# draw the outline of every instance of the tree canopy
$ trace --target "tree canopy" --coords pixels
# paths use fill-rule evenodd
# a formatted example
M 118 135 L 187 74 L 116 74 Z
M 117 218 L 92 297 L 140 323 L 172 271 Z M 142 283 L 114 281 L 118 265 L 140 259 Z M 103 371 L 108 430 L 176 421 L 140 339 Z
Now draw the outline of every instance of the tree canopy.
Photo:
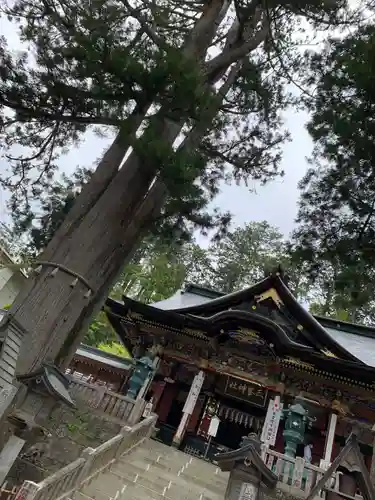
M 307 81 L 314 89 L 314 99 L 306 101 L 312 117 L 307 127 L 315 143 L 315 147 L 311 167 L 300 184 L 302 192 L 298 220 L 299 226 L 294 236 L 299 258 L 306 262 L 312 276 L 316 279 L 325 280 L 330 305 L 325 312 L 329 313 L 331 307 L 342 310 L 356 309 L 356 314 L 350 319 L 363 320 L 374 320 L 375 272 L 374 260 L 375 252 L 375 141 L 375 89 L 374 85 L 375 55 L 375 26 L 371 24 L 357 30 L 343 39 L 331 39 L 321 54 L 309 54 L 308 61 L 309 72 Z
M 344 0 L 335 3 L 310 1 L 262 6 L 257 1 L 232 3 L 216 0 L 208 5 L 203 2 L 189 2 L 182 8 L 179 0 L 159 2 L 138 1 L 133 7 L 128 1 L 88 0 L 81 2 L 50 0 L 36 1 L 18 0 L 5 13 L 19 24 L 21 40 L 32 49 L 15 56 L 8 48 L 3 38 L 0 48 L 0 104 L 3 110 L 2 133 L 10 174 L 1 176 L 0 180 L 12 193 L 11 208 L 19 215 L 22 211 L 26 222 L 32 215 L 33 202 L 50 190 L 51 180 L 57 170 L 59 157 L 66 149 L 77 145 L 89 127 L 120 129 L 126 137 L 127 145 L 134 147 L 139 155 L 157 157 L 168 189 L 167 203 L 158 222 L 159 228 L 175 226 L 189 230 L 183 221 L 206 228 L 228 224 L 228 214 L 207 213 L 206 207 L 216 193 L 221 180 L 246 180 L 250 178 L 268 181 L 280 173 L 280 146 L 287 136 L 282 127 L 281 113 L 292 99 L 284 87 L 302 60 L 295 44 L 299 34 L 306 43 L 306 29 L 301 24 L 302 17 L 314 30 L 338 25 L 348 18 L 348 9 Z M 173 153 L 162 143 L 158 125 L 166 118 L 185 134 L 199 120 L 203 131 L 193 130 L 203 139 Z M 228 76 L 227 70 L 235 63 L 224 95 L 212 96 L 212 86 L 223 83 Z M 136 140 L 132 135 L 141 123 L 145 134 Z M 206 51 L 214 46 L 219 55 L 207 58 Z M 14 147 L 22 147 L 22 154 L 15 154 Z

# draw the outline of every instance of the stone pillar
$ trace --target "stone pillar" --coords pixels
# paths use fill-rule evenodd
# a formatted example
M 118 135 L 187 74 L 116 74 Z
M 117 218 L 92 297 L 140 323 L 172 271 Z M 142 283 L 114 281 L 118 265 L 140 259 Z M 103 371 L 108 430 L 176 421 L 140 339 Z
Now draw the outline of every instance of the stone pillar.
M 0 454 L 0 485 L 2 485 L 5 479 L 14 463 L 25 443 L 25 440 L 22 439 L 12 434 Z
M 187 398 L 183 410 L 183 414 L 180 423 L 176 432 L 173 439 L 172 446 L 179 448 L 182 441 L 186 431 L 191 415 L 193 412 L 199 396 L 205 378 L 205 374 L 203 370 L 200 370 L 198 374 L 195 376 Z
M 327 431 L 325 444 L 324 451 L 324 456 L 320 463 L 320 467 L 324 469 L 328 468 L 331 462 L 331 460 L 335 436 L 337 421 L 337 413 L 331 413 L 329 417 L 328 427 Z

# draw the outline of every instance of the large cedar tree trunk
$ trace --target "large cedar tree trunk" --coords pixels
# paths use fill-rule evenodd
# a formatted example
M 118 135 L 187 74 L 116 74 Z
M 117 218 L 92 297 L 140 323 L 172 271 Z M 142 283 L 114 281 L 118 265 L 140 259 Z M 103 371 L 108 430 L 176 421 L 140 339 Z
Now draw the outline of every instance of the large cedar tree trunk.
M 129 158 L 123 168 L 119 170 L 105 190 L 83 218 L 75 221 L 69 228 L 68 232 L 62 231 L 51 241 L 52 251 L 47 247 L 45 255 L 41 256 L 41 273 L 30 278 L 25 288 L 16 299 L 10 310 L 10 321 L 13 317 L 25 330 L 25 340 L 17 365 L 17 373 L 24 373 L 34 370 L 43 361 L 54 361 L 71 332 L 78 333 L 85 324 L 85 318 L 89 318 L 101 304 L 97 300 L 105 301 L 105 295 L 137 242 L 143 225 L 126 238 L 129 225 L 148 191 L 154 176 L 151 168 L 143 168 L 134 153 Z M 151 210 L 149 214 L 144 214 L 147 219 L 153 214 Z M 77 203 L 81 202 L 78 196 Z

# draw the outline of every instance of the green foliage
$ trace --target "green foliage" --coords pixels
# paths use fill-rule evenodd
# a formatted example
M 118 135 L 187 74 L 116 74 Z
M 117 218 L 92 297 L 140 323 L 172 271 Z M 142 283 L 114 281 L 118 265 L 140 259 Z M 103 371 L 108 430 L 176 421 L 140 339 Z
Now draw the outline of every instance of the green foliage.
M 326 296 L 324 313 L 337 316 L 338 311 L 351 311 L 350 318 L 359 321 L 373 321 L 375 317 L 375 268 L 374 264 L 375 246 L 375 174 L 374 170 L 375 158 L 375 90 L 373 77 L 375 69 L 375 25 L 368 25 L 342 39 L 332 40 L 321 54 L 308 55 L 310 69 L 308 83 L 315 86 L 314 99 L 307 102 L 312 115 L 308 129 L 315 143 L 312 165 L 301 183 L 302 193 L 298 218 L 299 226 L 294 236 L 298 258 L 303 261 L 315 283 L 321 282 Z
M 88 330 L 83 342 L 88 345 L 95 347 L 102 343 L 109 344 L 118 341 L 117 335 L 116 334 L 108 321 L 107 317 L 104 312 L 100 312 L 91 324 Z
M 100 343 L 97 347 L 102 351 L 126 358 L 130 358 L 130 355 L 126 348 L 121 344 L 117 342 L 116 342 L 109 343 Z
M 244 288 L 251 285 L 264 278 L 266 274 L 275 268 L 286 255 L 286 249 L 284 240 L 282 234 L 275 228 L 264 221 L 249 223 L 242 228 L 238 228 L 231 232 L 217 244 L 210 246 L 209 251 L 210 256 L 213 263 L 213 269 L 212 286 L 227 293 Z
M 159 239 L 154 238 L 143 241 L 143 251 L 138 253 L 138 262 L 134 261 L 125 267 L 119 280 L 112 291 L 111 296 L 118 299 L 125 295 L 146 303 L 156 302 L 170 297 L 187 282 L 207 284 L 207 272 L 210 266 L 209 256 L 206 251 L 194 243 L 175 243 L 168 246 Z
M 349 22 L 349 11 L 345 0 L 334 2 L 272 2 L 260 11 L 254 2 L 237 2 L 232 6 L 238 18 L 238 25 L 231 29 L 228 17 L 224 23 L 215 23 L 211 33 L 198 23 L 208 14 L 205 2 L 189 2 L 182 10 L 180 0 L 167 0 L 152 3 L 141 0 L 135 7 L 126 0 L 84 0 L 78 4 L 72 0 L 29 1 L 17 0 L 5 12 L 15 24 L 28 50 L 16 55 L 8 48 L 4 39 L 0 40 L 0 103 L 2 115 L 1 137 L 10 172 L 1 176 L 0 182 L 11 191 L 11 208 L 18 226 L 20 216 L 29 224 L 41 196 L 49 191 L 56 174 L 60 155 L 78 144 L 89 127 L 97 127 L 102 134 L 109 128 L 121 131 L 144 165 L 163 180 L 168 190 L 168 196 L 156 226 L 162 234 L 177 232 L 181 240 L 187 240 L 194 229 L 227 231 L 230 215 L 211 210 L 211 203 L 222 181 L 248 182 L 252 178 L 266 183 L 280 174 L 281 145 L 289 137 L 282 124 L 282 111 L 295 100 L 286 90 L 286 85 L 303 61 L 295 45 L 297 40 L 308 43 L 302 19 L 313 28 L 312 39 L 317 34 L 316 30 Z M 166 124 L 173 124 L 187 138 L 179 149 L 172 148 L 172 140 L 166 133 Z M 224 77 L 237 61 L 235 77 L 224 93 L 217 92 L 218 85 L 231 80 Z M 219 56 L 208 62 L 207 51 L 215 45 Z M 143 135 L 135 134 L 141 117 Z M 195 45 L 189 52 L 183 49 L 193 41 Z

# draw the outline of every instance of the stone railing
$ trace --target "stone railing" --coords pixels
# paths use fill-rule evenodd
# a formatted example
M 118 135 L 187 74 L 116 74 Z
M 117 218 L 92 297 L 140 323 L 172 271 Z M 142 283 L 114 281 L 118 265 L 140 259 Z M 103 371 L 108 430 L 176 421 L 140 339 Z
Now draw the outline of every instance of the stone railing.
M 308 463 L 301 457 L 292 458 L 274 451 L 262 445 L 262 458 L 266 465 L 277 475 L 278 479 L 277 487 L 283 491 L 293 496 L 301 498 L 305 498 L 322 477 L 324 474 L 325 470 L 321 468 Z M 343 473 L 335 472 L 327 482 L 324 488 L 316 498 L 326 498 L 326 492 L 331 492 L 340 493 L 339 486 L 340 485 L 339 476 Z M 363 500 L 363 497 L 359 495 L 352 497 L 345 494 L 345 499 Z
M 103 386 L 99 386 L 78 380 L 72 377 L 69 386 L 69 391 L 72 397 L 75 401 L 91 408 L 109 420 L 112 420 L 118 423 L 124 423 L 130 421 L 135 422 L 138 420 L 130 418 L 135 405 L 135 400 L 123 395 L 110 391 Z
M 321 468 L 308 463 L 301 457 L 292 458 L 269 449 L 262 447 L 262 457 L 267 467 L 273 471 L 278 478 L 278 488 L 296 497 L 306 497 L 315 485 L 322 477 L 325 471 Z M 336 480 L 336 474 L 333 475 L 326 484 L 326 487 L 337 491 L 339 481 Z M 321 496 L 324 496 L 324 492 L 321 492 Z
M 98 475 L 104 472 L 121 457 L 127 454 L 144 441 L 149 438 L 154 429 L 157 418 L 157 415 L 152 415 L 132 427 L 127 426 L 123 427 L 121 433 L 101 445 L 96 449 L 88 448 L 83 451 L 81 457 L 39 483 L 35 483 L 31 481 L 24 481 L 14 500 L 62 500 L 66 498 L 72 498 L 75 492 Z

